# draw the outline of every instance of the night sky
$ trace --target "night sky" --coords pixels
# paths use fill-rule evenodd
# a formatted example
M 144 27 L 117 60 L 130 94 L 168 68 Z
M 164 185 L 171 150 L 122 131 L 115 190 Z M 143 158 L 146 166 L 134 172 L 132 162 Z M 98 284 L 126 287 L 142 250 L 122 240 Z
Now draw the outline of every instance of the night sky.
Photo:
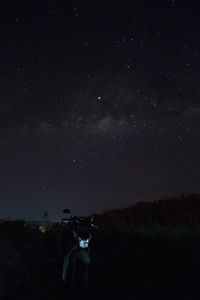
M 90 1 L 86 0 L 74 1 L 36 1 L 1 1 L 0 8 L 0 178 L 0 218 L 42 219 L 43 211 L 48 211 L 50 219 L 56 220 L 62 217 L 62 208 L 71 208 L 74 215 L 85 215 L 102 212 L 107 209 L 124 207 L 139 201 L 155 200 L 165 196 L 179 196 L 183 193 L 200 193 L 200 16 L 199 1 L 186 0 L 138 1 Z

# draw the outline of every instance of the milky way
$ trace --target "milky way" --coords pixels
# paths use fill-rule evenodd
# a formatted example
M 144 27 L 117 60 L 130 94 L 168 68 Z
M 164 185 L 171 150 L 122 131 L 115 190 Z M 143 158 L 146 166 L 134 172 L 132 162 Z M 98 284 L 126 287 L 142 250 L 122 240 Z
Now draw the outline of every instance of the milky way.
M 0 61 L 0 106 L 0 135 L 1 217 L 40 219 L 45 211 L 49 211 L 49 219 L 60 219 L 62 208 L 69 207 L 74 214 L 89 214 L 103 211 L 107 209 L 126 206 L 136 202 L 157 199 L 164 196 L 177 196 L 183 193 L 200 193 L 199 139 L 200 135 L 200 73 L 199 35 L 200 25 L 199 10 L 195 1 L 178 1 L 133 1 L 117 5 L 115 2 L 97 4 L 93 1 L 32 1 L 25 1 L 11 5 L 1 3 L 0 28 L 1 50 Z

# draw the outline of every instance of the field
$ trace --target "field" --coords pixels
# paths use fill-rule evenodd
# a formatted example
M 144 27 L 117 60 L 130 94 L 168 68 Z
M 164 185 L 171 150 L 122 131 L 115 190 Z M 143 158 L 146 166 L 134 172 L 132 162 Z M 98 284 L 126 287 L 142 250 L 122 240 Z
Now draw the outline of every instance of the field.
M 97 218 L 99 228 L 94 230 L 91 245 L 91 258 L 92 262 L 89 268 L 89 279 L 90 285 L 88 299 L 171 299 L 186 299 L 195 300 L 200 299 L 200 225 L 196 222 L 173 224 L 169 217 L 169 224 L 164 224 L 155 221 L 145 222 L 130 222 L 120 213 L 120 220 L 115 218 L 119 213 L 109 211 L 109 216 L 116 216 L 105 219 L 105 215 Z M 17 297 L 22 300 L 27 299 L 69 299 L 60 279 L 61 275 L 62 255 L 60 241 L 60 234 L 61 230 L 58 224 L 48 230 L 45 234 L 40 232 L 35 228 L 25 228 L 23 221 L 14 222 L 10 221 L 0 225 L 0 248 L 1 256 L 0 281 L 1 299 L 12 299 Z
M 199 228 L 173 227 L 168 227 L 152 226 L 151 228 L 143 227 L 125 233 L 121 231 L 104 234 L 100 234 L 95 237 L 95 248 L 93 254 L 93 259 L 92 274 L 94 290 L 102 291 L 100 298 L 105 299 L 105 295 L 110 295 L 110 298 L 119 299 L 200 299 L 199 279 L 200 275 L 200 260 L 199 256 L 200 238 L 200 232 Z

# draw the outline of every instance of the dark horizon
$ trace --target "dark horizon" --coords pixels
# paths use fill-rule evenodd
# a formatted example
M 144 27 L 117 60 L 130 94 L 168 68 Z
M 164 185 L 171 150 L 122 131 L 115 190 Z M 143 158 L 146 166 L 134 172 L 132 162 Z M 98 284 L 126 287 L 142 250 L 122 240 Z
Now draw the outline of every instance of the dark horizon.
M 46 210 L 41 215 L 39 211 L 35 218 L 26 218 L 28 219 L 18 216 L 20 217 L 13 218 L 9 215 L 6 217 L 0 217 L 0 220 L 7 221 L 5 220 L 15 221 L 19 220 L 23 220 L 28 223 L 31 222 L 35 223 L 38 222 L 44 222 L 42 223 L 49 222 L 60 222 L 63 218 L 67 218 L 71 216 L 83 216 L 88 217 L 92 215 L 97 215 L 110 211 L 114 211 L 119 209 L 128 208 L 138 203 L 142 203 L 142 204 L 151 202 L 152 203 L 157 203 L 157 201 L 169 200 L 174 199 L 174 200 L 185 199 L 185 197 L 187 197 L 200 196 L 200 194 L 196 193 L 183 193 L 181 194 L 176 196 L 172 195 L 163 195 L 163 196 L 156 199 L 149 199 L 145 201 L 144 200 L 140 200 L 132 202 L 124 206 L 124 205 L 120 207 L 108 207 L 108 208 L 101 211 L 94 211 L 89 214 L 87 213 L 82 213 L 77 209 L 76 213 L 72 211 L 68 214 L 63 214 L 63 209 L 57 210 L 52 212 L 50 209 L 50 211 Z M 47 212 L 47 214 L 44 218 L 44 213 L 45 215 Z
M 0 37 L 1 41 L 0 54 L 0 91 L 1 95 L 0 110 L 0 217 L 32 219 L 42 218 L 44 211 L 48 211 L 50 219 L 60 219 L 63 208 L 69 207 L 74 215 L 86 215 L 101 212 L 107 209 L 124 207 L 138 201 L 156 200 L 166 195 L 177 197 L 184 193 L 200 193 L 200 87 L 200 43 L 199 36 L 200 28 L 199 7 L 195 1 L 129 1 L 117 4 L 112 1 L 102 1 L 98 4 L 93 1 L 22 1 L 15 3 L 0 3 Z

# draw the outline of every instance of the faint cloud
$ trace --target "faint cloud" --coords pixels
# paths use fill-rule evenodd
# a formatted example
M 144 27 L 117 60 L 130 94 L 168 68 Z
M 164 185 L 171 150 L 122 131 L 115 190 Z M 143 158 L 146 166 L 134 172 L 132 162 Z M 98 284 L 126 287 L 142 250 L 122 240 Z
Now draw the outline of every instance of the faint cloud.
M 97 122 L 97 128 L 101 130 L 107 130 L 115 124 L 115 122 L 114 118 L 108 115 Z
M 124 118 L 117 119 L 110 115 L 108 115 L 100 119 L 96 122 L 95 126 L 94 126 L 96 130 L 102 132 L 100 131 L 107 132 L 114 132 L 124 130 L 129 125 L 130 125 L 126 119 Z

